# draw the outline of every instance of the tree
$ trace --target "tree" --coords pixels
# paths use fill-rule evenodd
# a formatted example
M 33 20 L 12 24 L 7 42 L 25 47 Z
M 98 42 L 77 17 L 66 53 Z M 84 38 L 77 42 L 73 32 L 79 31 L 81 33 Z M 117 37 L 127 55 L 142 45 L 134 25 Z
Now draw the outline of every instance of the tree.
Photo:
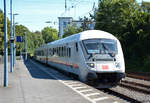
M 3 12 L 0 8 L 0 14 L 3 13 Z
M 77 26 L 76 24 L 73 24 L 69 25 L 67 29 L 65 29 L 64 33 L 63 38 L 69 36 L 83 31 L 83 29 L 78 27 Z
M 3 54 L 4 46 L 4 16 L 2 10 L 0 13 L 0 46 L 1 44 L 0 51 L 1 51 L 0 54 Z
M 126 61 L 126 68 L 138 68 L 139 72 L 141 69 L 141 68 L 150 66 L 150 65 L 146 65 L 150 62 L 146 62 L 149 60 L 150 56 L 149 54 L 150 50 L 149 46 L 150 42 L 150 33 L 149 35 L 150 29 L 150 16 L 149 12 L 143 12 L 142 7 L 135 1 L 137 0 L 101 0 L 100 2 L 98 11 L 96 17 L 96 24 L 95 28 L 109 32 L 117 37 L 121 42 L 123 49 Z
M 57 30 L 52 28 L 53 27 L 45 27 L 42 31 L 42 36 L 46 44 L 47 43 L 54 41 L 58 39 L 58 31 Z
M 106 31 L 107 31 L 114 34 L 115 35 L 121 36 L 123 31 L 122 30 L 126 27 L 129 22 L 130 20 L 131 22 L 132 16 L 133 18 L 138 7 L 138 5 L 135 0 L 101 0 L 101 3 L 100 1 L 99 7 L 96 18 L 96 23 L 95 27 L 96 29 L 100 29 Z
M 43 45 L 45 42 L 42 36 L 41 32 L 37 31 L 33 33 L 32 36 L 32 40 L 34 40 L 33 43 L 35 44 L 33 44 L 35 49 L 36 48 L 37 48 Z
M 1 9 L 0 11 L 0 46 L 1 44 L 0 49 L 0 55 L 3 55 L 4 47 L 4 15 Z M 7 33 L 8 37 L 8 41 L 9 41 L 10 37 L 10 22 L 8 18 L 7 19 L 7 24 L 8 32 Z M 10 42 L 8 42 L 8 49 L 8 53 L 11 53 L 9 52 L 10 50 Z
M 150 2 L 142 2 L 142 5 L 141 5 L 144 12 L 146 12 L 150 13 Z
M 43 40 L 41 32 L 38 31 L 34 32 L 30 32 L 28 28 L 22 25 L 16 25 L 16 36 L 23 36 L 23 38 L 24 38 L 22 43 L 17 43 L 19 42 L 16 43 L 17 47 L 17 55 L 21 54 L 20 53 L 20 51 L 25 51 L 25 32 L 27 32 L 28 47 L 28 52 L 32 55 L 35 49 L 44 44 L 44 40 Z

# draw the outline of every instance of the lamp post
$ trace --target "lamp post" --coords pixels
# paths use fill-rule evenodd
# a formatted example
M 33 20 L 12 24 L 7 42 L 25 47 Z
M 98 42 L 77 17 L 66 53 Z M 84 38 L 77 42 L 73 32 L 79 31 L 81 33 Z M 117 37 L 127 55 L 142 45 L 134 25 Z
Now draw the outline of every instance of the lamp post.
M 49 21 L 46 21 L 45 23 L 49 23 L 49 24 L 53 22 Z
M 13 53 L 14 57 L 13 59 L 14 59 L 13 67 L 15 65 L 16 61 L 16 45 L 14 40 L 14 45 L 13 47 L 14 51 L 13 49 L 14 53 L 13 51 L 14 55 Z M 13 15 L 13 35 L 15 39 L 15 16 L 18 15 L 20 15 L 16 13 L 14 14 Z
M 47 23 L 51 24 L 53 22 L 49 21 L 44 22 Z M 52 33 L 52 29 L 51 29 L 51 33 Z M 51 25 L 50 27 L 51 28 Z
M 13 72 L 13 68 L 14 70 L 13 66 L 14 68 L 13 61 L 14 61 L 13 56 L 13 46 L 14 40 L 12 26 L 12 0 L 10 0 L 10 12 L 11 26 L 11 35 L 10 39 L 11 45 L 11 53 L 9 54 L 11 54 L 10 67 L 10 72 Z
M 7 87 L 8 85 L 8 50 L 7 37 L 7 17 L 6 4 L 6 0 L 4 0 L 4 35 L 5 33 L 4 39 L 5 37 L 4 42 L 5 45 L 4 50 L 4 87 Z

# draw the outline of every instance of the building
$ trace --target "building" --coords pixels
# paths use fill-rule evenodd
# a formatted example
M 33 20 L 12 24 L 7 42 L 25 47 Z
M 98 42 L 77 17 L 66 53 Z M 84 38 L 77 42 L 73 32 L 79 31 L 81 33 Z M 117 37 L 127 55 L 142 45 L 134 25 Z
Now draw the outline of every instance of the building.
M 81 20 L 73 20 L 73 18 L 71 17 L 58 17 L 59 21 L 59 37 L 62 37 L 64 33 L 64 30 L 67 29 L 68 25 L 75 23 L 77 26 L 77 27 L 81 27 L 85 21 L 83 21 L 85 20 L 79 19 Z M 95 23 L 95 22 L 86 21 L 87 22 L 89 23 L 87 23 L 88 29 L 92 29 L 90 30 L 94 29 Z

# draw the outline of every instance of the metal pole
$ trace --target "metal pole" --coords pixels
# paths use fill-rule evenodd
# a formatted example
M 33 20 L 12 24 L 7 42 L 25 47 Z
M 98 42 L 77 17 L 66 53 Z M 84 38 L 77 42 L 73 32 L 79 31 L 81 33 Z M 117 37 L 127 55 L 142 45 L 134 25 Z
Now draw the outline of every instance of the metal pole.
M 11 55 L 10 68 L 10 72 L 13 72 L 13 68 L 14 70 L 13 66 L 14 68 L 13 61 L 13 41 L 11 41 Z M 13 38 L 12 27 L 12 0 L 10 0 L 10 13 L 11 25 L 11 38 Z
M 4 51 L 4 87 L 7 87 L 8 85 L 8 53 L 7 40 L 7 17 L 6 4 L 6 0 L 4 0 L 4 32 L 5 36 L 4 43 L 5 44 Z
M 27 60 L 27 32 L 25 32 L 25 60 Z
M 15 44 L 15 40 L 14 43 L 13 49 L 15 50 L 13 50 L 14 52 L 13 51 L 14 55 L 13 53 L 14 57 L 13 59 L 14 59 L 13 67 L 15 65 L 16 61 L 16 51 Z M 13 35 L 15 39 L 15 15 L 17 14 L 13 14 Z
M 67 1 L 65 0 L 65 13 L 67 10 Z

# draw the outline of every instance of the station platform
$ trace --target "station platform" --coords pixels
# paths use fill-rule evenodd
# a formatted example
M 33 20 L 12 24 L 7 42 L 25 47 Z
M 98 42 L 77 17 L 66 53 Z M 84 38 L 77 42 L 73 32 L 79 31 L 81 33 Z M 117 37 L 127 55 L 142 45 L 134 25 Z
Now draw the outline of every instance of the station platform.
M 8 79 L 9 83 L 8 87 L 3 87 L 3 68 L 4 68 L 2 64 L 0 64 L 0 103 L 90 103 L 90 101 L 89 101 L 78 94 L 74 91 L 67 87 L 57 80 L 41 70 L 42 69 L 38 69 L 38 65 L 34 64 L 29 60 L 25 62 L 22 60 L 17 60 L 16 64 L 15 65 L 14 72 L 12 73 L 9 72 L 8 75 Z

